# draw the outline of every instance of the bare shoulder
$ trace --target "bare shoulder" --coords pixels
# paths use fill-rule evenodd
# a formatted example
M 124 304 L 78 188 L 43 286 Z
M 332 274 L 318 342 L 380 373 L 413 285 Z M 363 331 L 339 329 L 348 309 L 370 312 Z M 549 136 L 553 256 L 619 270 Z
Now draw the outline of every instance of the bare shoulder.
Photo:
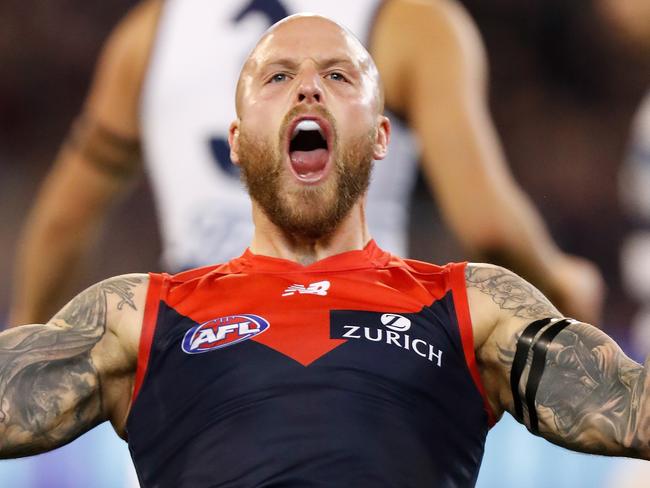
M 49 324 L 65 329 L 73 329 L 79 333 L 100 334 L 109 333 L 119 337 L 123 346 L 129 351 L 137 354 L 137 346 L 144 310 L 149 279 L 147 274 L 127 274 L 106 279 L 88 288 L 76 296 L 50 320 Z
M 138 134 L 138 112 L 140 91 L 145 78 L 149 58 L 155 39 L 156 29 L 163 5 L 162 0 L 147 0 L 134 6 L 114 29 L 105 44 L 97 64 L 94 78 L 86 105 L 86 113 L 99 123 L 124 136 L 134 136 Z
M 474 264 L 466 268 L 466 283 L 471 312 L 476 328 L 485 327 L 476 355 L 481 375 L 491 406 L 498 416 L 506 409 L 533 433 L 566 447 L 585 452 L 648 458 L 648 433 L 647 420 L 641 420 L 648 412 L 647 392 L 649 384 L 647 370 L 627 357 L 617 344 L 602 331 L 588 324 L 566 318 L 533 286 L 513 273 L 498 266 Z
M 110 420 L 118 433 L 123 434 L 137 362 L 138 350 L 149 280 L 147 274 L 129 274 L 109 278 L 90 287 L 70 301 L 50 322 L 60 327 L 70 328 L 76 331 L 76 336 L 83 334 L 98 335 L 96 342 L 91 351 L 91 357 L 100 379 L 104 415 Z
M 560 316 L 559 312 L 539 290 L 522 278 L 507 269 L 497 265 L 477 263 L 471 263 L 466 266 L 465 274 L 466 284 L 469 294 L 476 298 L 483 297 L 483 302 L 488 298 L 502 313 L 526 320 L 534 319 L 543 316 L 553 317 Z
M 477 350 L 486 344 L 488 337 L 502 335 L 508 336 L 514 331 L 529 323 L 542 317 L 561 317 L 560 311 L 534 286 L 513 272 L 500 266 L 482 263 L 468 263 L 465 272 L 465 278 L 470 309 L 474 326 L 475 342 Z M 507 327 L 496 327 L 507 323 Z
M 138 273 L 117 276 L 106 279 L 91 286 L 76 296 L 51 319 L 49 323 L 62 327 L 88 327 L 95 323 L 105 323 L 111 307 L 109 303 L 115 301 L 115 309 L 121 311 L 127 309 L 136 309 L 139 292 L 145 292 L 148 284 L 148 275 Z
M 104 420 L 111 420 L 118 431 L 122 432 L 134 376 L 137 353 L 137 339 L 140 333 L 148 285 L 148 275 L 132 274 L 108 279 L 92 286 L 75 297 L 46 324 L 35 324 L 12 328 L 0 334 L 0 458 L 39 453 L 67 443 Z
M 371 36 L 370 49 L 384 80 L 386 91 L 387 102 L 391 108 L 397 105 L 399 110 L 406 105 L 407 100 L 400 100 L 400 93 L 409 93 L 405 86 L 415 81 L 408 81 L 415 73 L 429 79 L 433 87 L 447 79 L 470 76 L 484 82 L 486 66 L 485 53 L 480 35 L 471 17 L 459 2 L 452 0 L 389 0 L 381 9 Z
M 383 7 L 382 14 L 386 14 L 384 21 L 391 21 L 395 18 L 412 20 L 418 24 L 431 25 L 432 23 L 437 27 L 453 28 L 462 27 L 466 24 L 473 24 L 469 15 L 460 2 L 453 0 L 388 0 Z
M 504 409 L 504 405 L 508 402 L 509 384 L 503 370 L 507 361 L 503 362 L 503 351 L 511 351 L 513 343 L 526 325 L 543 317 L 562 317 L 558 311 L 543 294 L 527 281 L 505 268 L 491 264 L 469 263 L 465 270 L 465 280 L 474 334 L 476 355 L 483 383 L 494 412 L 499 416 Z
M 382 8 L 378 16 L 374 30 L 371 45 L 373 56 L 381 56 L 390 46 L 388 40 L 401 47 L 409 47 L 412 51 L 402 55 L 416 55 L 433 50 L 433 54 L 456 53 L 460 49 L 468 50 L 477 48 L 482 49 L 482 43 L 475 24 L 471 17 L 461 4 L 453 0 L 389 0 Z
M 150 37 L 154 33 L 163 5 L 163 0 L 146 0 L 137 4 L 127 12 L 127 13 L 117 25 L 111 34 L 110 41 L 115 45 L 121 45 L 126 44 L 131 47 L 135 47 L 139 44 L 144 45 L 150 43 Z
M 162 0 L 147 0 L 135 5 L 122 19 L 115 27 L 111 33 L 104 47 L 99 64 L 100 74 L 103 67 L 121 67 L 123 71 L 129 71 L 134 78 L 143 75 L 146 66 L 149 53 L 154 40 L 157 25 L 163 5 Z
M 123 369 L 122 363 L 135 364 L 147 293 L 149 278 L 147 274 L 127 274 L 106 279 L 91 286 L 76 296 L 47 323 L 60 329 L 70 329 L 77 335 L 97 336 L 102 339 L 96 346 L 93 354 L 102 367 L 100 369 L 110 371 L 116 368 Z M 112 364 L 119 357 L 119 364 Z

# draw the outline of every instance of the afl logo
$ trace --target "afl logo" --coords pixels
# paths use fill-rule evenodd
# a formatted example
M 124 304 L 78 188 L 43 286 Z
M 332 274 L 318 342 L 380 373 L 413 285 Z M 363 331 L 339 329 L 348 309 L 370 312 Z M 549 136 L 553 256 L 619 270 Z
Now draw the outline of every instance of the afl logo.
M 244 341 L 262 333 L 270 327 L 269 322 L 260 316 L 249 314 L 242 314 L 213 319 L 196 326 L 188 330 L 184 336 L 182 343 L 182 350 L 188 354 L 196 354 L 226 347 Z
M 380 319 L 383 325 L 392 330 L 399 332 L 404 332 L 410 329 L 411 325 L 411 321 L 407 318 L 400 315 L 387 313 L 382 315 Z

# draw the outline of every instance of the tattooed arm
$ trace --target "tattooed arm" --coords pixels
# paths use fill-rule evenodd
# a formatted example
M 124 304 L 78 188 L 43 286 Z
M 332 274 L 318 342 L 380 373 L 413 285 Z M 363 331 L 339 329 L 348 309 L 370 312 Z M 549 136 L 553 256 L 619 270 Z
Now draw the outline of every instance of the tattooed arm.
M 556 308 L 534 287 L 516 275 L 502 268 L 489 265 L 467 265 L 466 282 L 476 339 L 477 358 L 491 405 L 497 414 L 508 411 L 534 433 L 562 446 L 589 453 L 650 458 L 650 382 L 646 368 L 629 359 L 612 339 L 593 326 L 571 320 L 564 321 Z M 536 329 L 528 325 L 541 319 L 550 319 L 538 322 Z M 517 367 L 516 355 L 521 357 L 521 368 Z
M 107 419 L 111 419 L 118 430 L 122 426 L 128 402 L 137 353 L 137 346 L 148 277 L 144 275 L 127 275 L 106 280 L 91 287 L 72 300 L 52 319 L 45 325 L 27 325 L 11 329 L 0 334 L 0 457 L 5 458 L 36 454 L 65 444 Z

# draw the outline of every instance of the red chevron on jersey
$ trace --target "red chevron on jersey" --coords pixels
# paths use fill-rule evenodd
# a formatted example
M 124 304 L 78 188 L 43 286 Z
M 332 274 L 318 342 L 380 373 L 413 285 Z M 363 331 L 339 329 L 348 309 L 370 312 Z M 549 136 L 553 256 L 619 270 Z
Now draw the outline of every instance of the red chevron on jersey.
M 307 366 L 340 345 L 347 341 L 340 339 L 330 339 L 329 312 L 311 312 L 307 318 L 304 313 L 300 316 L 295 315 L 290 309 L 285 311 L 274 315 L 274 319 L 283 322 L 283 327 L 272 328 L 265 334 L 252 339 L 289 357 L 305 366 Z M 304 333 L 305 328 L 309 328 L 309 334 Z

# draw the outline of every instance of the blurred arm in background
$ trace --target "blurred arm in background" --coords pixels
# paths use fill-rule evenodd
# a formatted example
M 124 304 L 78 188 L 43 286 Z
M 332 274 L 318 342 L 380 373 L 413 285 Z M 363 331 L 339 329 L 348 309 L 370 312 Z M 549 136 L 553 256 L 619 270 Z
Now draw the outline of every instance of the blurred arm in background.
M 603 280 L 597 268 L 587 260 L 565 254 L 558 249 L 533 205 L 514 180 L 509 170 L 489 114 L 487 95 L 487 62 L 480 36 L 468 15 L 459 5 L 448 1 L 422 2 L 411 0 L 396 0 L 388 3 L 381 13 L 372 42 L 372 51 L 384 81 L 387 105 L 405 117 L 414 129 L 422 147 L 423 174 L 436 197 L 444 218 L 463 245 L 479 259 L 507 266 L 534 283 L 567 315 L 592 323 L 599 323 L 604 291 Z
M 480 37 L 466 13 L 456 4 L 446 1 L 390 0 L 382 9 L 378 17 L 371 48 L 385 83 L 387 106 L 406 117 L 420 140 L 423 152 L 424 172 L 446 220 L 463 245 L 478 258 L 507 265 L 542 289 L 566 314 L 593 323 L 598 323 L 603 291 L 601 275 L 590 262 L 563 254 L 555 245 L 534 208 L 510 175 L 487 110 L 485 61 Z M 10 319 L 12 324 L 44 321 L 61 305 L 65 289 L 63 277 L 70 276 L 93 241 L 93 235 L 115 199 L 140 172 L 138 100 L 162 2 L 150 0 L 135 8 L 114 31 L 102 54 L 86 106 L 71 139 L 64 146 L 40 194 L 23 233 L 15 276 L 15 295 Z
M 9 324 L 43 323 L 61 306 L 67 289 L 86 252 L 95 241 L 97 232 L 113 203 L 129 188 L 141 171 L 141 161 L 138 120 L 139 95 L 161 5 L 159 0 L 139 4 L 115 29 L 104 47 L 96 68 L 94 79 L 82 113 L 77 119 L 41 189 L 22 232 L 14 275 L 15 289 Z

